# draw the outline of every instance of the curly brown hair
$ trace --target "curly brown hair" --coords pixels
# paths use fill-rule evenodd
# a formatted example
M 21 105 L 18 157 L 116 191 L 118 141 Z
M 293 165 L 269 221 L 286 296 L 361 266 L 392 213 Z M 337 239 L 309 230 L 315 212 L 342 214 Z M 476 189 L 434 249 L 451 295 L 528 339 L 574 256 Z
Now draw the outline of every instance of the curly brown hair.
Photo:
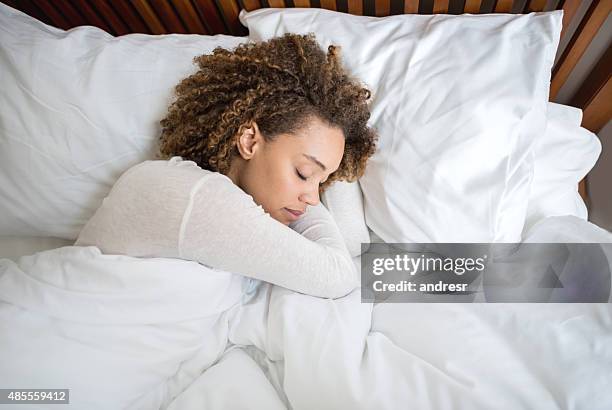
M 327 54 L 320 48 L 313 33 L 302 35 L 289 33 L 264 42 L 239 44 L 232 52 L 217 46 L 212 54 L 195 57 L 194 62 L 200 67 L 197 72 L 181 81 L 175 88 L 176 98 L 169 108 L 166 118 L 159 122 L 162 126 L 160 156 L 164 158 L 179 156 L 195 162 L 202 168 L 226 174 L 229 170 L 233 156 L 239 154 L 236 147 L 237 137 L 255 121 L 265 140 L 272 141 L 280 134 L 294 134 L 308 123 L 312 116 L 316 116 L 328 126 L 341 128 L 345 137 L 345 151 L 338 169 L 321 186 L 321 192 L 336 180 L 355 181 L 364 174 L 367 159 L 375 152 L 378 135 L 367 124 L 370 114 L 367 103 L 371 95 L 370 91 L 344 71 L 341 65 L 338 46 L 330 45 Z

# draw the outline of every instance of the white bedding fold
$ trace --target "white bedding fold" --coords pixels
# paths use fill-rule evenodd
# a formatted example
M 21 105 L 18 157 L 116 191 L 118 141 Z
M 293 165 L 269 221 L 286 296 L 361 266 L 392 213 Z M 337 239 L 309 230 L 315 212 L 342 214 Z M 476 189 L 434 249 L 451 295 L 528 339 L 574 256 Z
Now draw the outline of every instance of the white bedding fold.
M 337 300 L 316 299 L 265 284 L 251 302 L 242 308 L 232 326 L 229 337 L 233 343 L 257 346 L 270 360 L 283 365 L 283 388 L 288 406 L 297 409 L 375 408 L 390 409 L 405 407 L 424 409 L 603 409 L 612 408 L 612 394 L 606 386 L 612 384 L 612 304 L 418 304 L 361 304 L 359 290 Z M 530 231 L 528 240 L 532 242 L 611 242 L 612 235 L 588 222 L 574 217 L 555 217 L 544 220 Z
M 239 276 L 230 273 L 209 269 L 194 262 L 160 258 L 134 258 L 118 255 L 103 255 L 97 247 L 66 247 L 22 257 L 18 265 L 5 259 L 1 266 L 4 272 L 0 278 L 0 297 L 4 301 L 60 319 L 91 324 L 146 324 L 169 323 L 215 315 L 228 309 L 240 299 L 242 280 Z
M 18 264 L 6 259 L 0 261 L 0 386 L 7 388 L 70 388 L 70 406 L 81 409 L 158 408 L 168 402 L 190 384 L 194 378 L 221 356 L 227 345 L 228 322 L 232 312 L 240 303 L 243 282 L 240 276 L 212 270 L 196 263 L 173 259 L 142 259 L 123 256 L 102 255 L 96 247 L 64 247 L 21 258 Z M 187 362 L 195 356 L 199 363 Z
M 612 404 L 612 396 L 606 387 L 612 380 L 612 308 L 606 304 L 397 304 L 361 304 L 359 291 L 337 300 L 315 299 L 273 287 L 268 307 L 264 287 L 252 304 L 242 309 L 243 320 L 231 330 L 230 341 L 241 344 L 256 344 L 272 360 L 283 363 L 283 387 L 289 406 L 295 409 L 372 409 L 395 409 L 402 406 L 421 409 L 539 409 L 603 409 Z M 248 325 L 256 310 L 266 317 L 267 330 L 263 339 L 260 327 Z

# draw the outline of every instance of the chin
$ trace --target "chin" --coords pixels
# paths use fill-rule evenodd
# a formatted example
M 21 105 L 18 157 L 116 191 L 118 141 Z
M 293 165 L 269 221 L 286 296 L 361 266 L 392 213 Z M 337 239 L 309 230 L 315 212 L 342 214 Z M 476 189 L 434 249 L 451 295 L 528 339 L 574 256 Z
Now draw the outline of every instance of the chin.
M 272 218 L 283 224 L 288 226 L 290 223 L 291 222 L 283 218 L 284 219 L 280 219 L 279 217 L 272 215 L 271 216 Z

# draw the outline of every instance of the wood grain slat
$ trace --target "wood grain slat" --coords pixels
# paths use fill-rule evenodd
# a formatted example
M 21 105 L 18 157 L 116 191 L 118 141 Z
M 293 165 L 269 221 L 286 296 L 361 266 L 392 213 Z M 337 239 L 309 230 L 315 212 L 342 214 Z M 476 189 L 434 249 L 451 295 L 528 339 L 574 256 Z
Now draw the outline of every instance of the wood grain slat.
M 563 0 L 548 0 L 544 9 L 544 11 L 552 11 L 557 9 L 561 9 L 560 4 Z
M 261 2 L 258 0 L 239 0 L 241 7 L 247 11 L 252 11 L 258 9 L 262 7 Z M 304 0 L 299 0 L 302 1 Z M 309 7 L 311 6 L 306 6 Z
M 363 3 L 361 0 L 348 0 L 348 11 L 350 14 L 357 15 L 362 15 L 364 14 Z
M 168 32 L 162 22 L 160 21 L 155 12 L 147 0 L 132 0 L 132 4 L 150 30 L 154 34 L 167 34 Z
M 213 0 L 193 0 L 194 7 L 198 13 L 200 18 L 208 29 L 210 33 L 215 34 L 224 34 L 228 33 L 228 32 L 214 3 Z
M 481 6 L 479 10 L 480 15 L 481 14 L 486 14 L 493 13 L 494 11 L 495 6 L 496 2 L 495 0 L 482 0 L 481 2 Z
M 612 79 L 609 78 L 603 86 L 583 108 L 583 114 L 582 127 L 586 128 L 594 133 L 598 133 L 610 120 L 612 115 L 611 105 L 612 97 Z
M 526 8 L 527 6 L 527 0 L 515 0 L 512 7 L 511 12 L 517 14 L 522 14 Z
M 248 30 L 240 23 L 238 18 L 238 14 L 240 10 L 238 4 L 236 0 L 215 0 L 216 5 L 221 14 L 221 17 L 229 31 L 229 34 L 236 36 L 245 36 L 248 34 Z
M 86 19 L 81 15 L 69 1 L 65 0 L 54 0 L 56 7 L 60 10 L 67 21 L 70 27 L 74 27 L 86 25 L 88 24 Z
M 380 17 L 389 16 L 390 14 L 390 0 L 376 0 L 374 1 L 375 5 L 375 15 L 376 17 Z
M 311 6 L 310 1 L 308 0 L 294 0 L 294 4 L 296 8 L 310 8 Z
M 416 14 L 418 13 L 419 5 L 419 1 L 417 0 L 404 0 L 404 13 L 407 14 Z
M 112 34 L 113 32 L 112 28 L 102 19 L 96 10 L 91 7 L 90 2 L 83 0 L 70 0 L 74 7 L 83 15 L 86 20 L 88 25 L 96 26 L 107 32 Z
M 320 0 L 321 6 L 321 8 L 334 11 L 337 11 L 337 7 L 336 0 Z
M 150 6 L 169 33 L 178 33 L 183 34 L 187 33 L 187 31 L 179 17 L 170 3 L 166 0 L 149 0 L 149 4 Z
M 464 13 L 474 14 L 478 14 L 480 12 L 481 2 L 480 0 L 466 0 L 464 7 Z
M 546 5 L 547 0 L 529 0 L 527 7 L 526 13 L 533 12 L 539 12 L 544 11 L 544 9 Z
M 512 0 L 498 0 L 494 10 L 495 13 L 511 13 L 513 4 L 515 2 Z
M 348 5 L 347 0 L 337 0 L 336 3 L 336 10 L 339 12 L 348 13 Z
M 274 8 L 285 8 L 285 2 L 282 0 L 268 0 L 269 6 L 269 7 Z
M 200 20 L 198 15 L 193 6 L 189 0 L 171 0 L 171 3 L 186 27 L 188 32 L 194 34 L 209 34 L 202 21 Z
M 108 24 L 112 29 L 114 35 L 122 35 L 130 33 L 130 29 L 123 21 L 110 5 L 107 0 L 98 0 L 95 2 L 95 6 L 99 14 Z
M 602 1 L 594 0 L 590 6 L 573 36 L 553 70 L 550 91 L 550 101 L 554 100 L 561 88 L 595 36 L 609 14 L 612 7 L 612 2 L 608 0 Z
M 46 24 L 52 25 L 52 23 L 48 17 L 34 4 L 32 0 L 19 0 L 18 7 L 13 7 L 29 15 Z
M 449 0 L 434 0 L 433 7 L 433 14 L 448 14 L 449 10 Z
M 119 1 L 112 1 L 110 4 L 117 15 L 121 17 L 126 24 L 131 33 L 136 33 L 151 34 L 152 32 L 147 26 L 142 18 L 132 6 L 129 2 Z
M 560 38 L 563 40 L 567 32 L 567 29 L 575 16 L 580 5 L 581 0 L 564 0 L 562 8 L 564 12 L 562 23 L 562 29 Z
M 587 106 L 590 102 L 606 84 L 612 74 L 612 46 L 609 46 L 605 52 L 594 66 L 584 81 L 582 86 L 571 99 L 569 105 L 581 108 Z M 612 104 L 610 104 L 610 108 L 612 111 Z
M 71 27 L 70 23 L 67 21 L 61 13 L 57 11 L 51 2 L 47 0 L 36 0 L 35 3 L 41 10 L 49 19 L 52 23 L 53 26 L 66 30 L 70 29 Z

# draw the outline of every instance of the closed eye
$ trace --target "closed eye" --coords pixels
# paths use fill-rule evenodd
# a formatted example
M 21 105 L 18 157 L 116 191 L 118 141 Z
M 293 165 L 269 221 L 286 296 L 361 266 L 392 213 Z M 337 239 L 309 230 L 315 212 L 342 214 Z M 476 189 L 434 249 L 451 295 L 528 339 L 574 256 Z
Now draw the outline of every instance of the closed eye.
M 298 177 L 302 180 L 307 181 L 308 178 L 303 176 L 296 168 L 296 173 Z M 320 182 L 319 185 L 321 186 L 327 181 L 327 177 L 326 179 Z

